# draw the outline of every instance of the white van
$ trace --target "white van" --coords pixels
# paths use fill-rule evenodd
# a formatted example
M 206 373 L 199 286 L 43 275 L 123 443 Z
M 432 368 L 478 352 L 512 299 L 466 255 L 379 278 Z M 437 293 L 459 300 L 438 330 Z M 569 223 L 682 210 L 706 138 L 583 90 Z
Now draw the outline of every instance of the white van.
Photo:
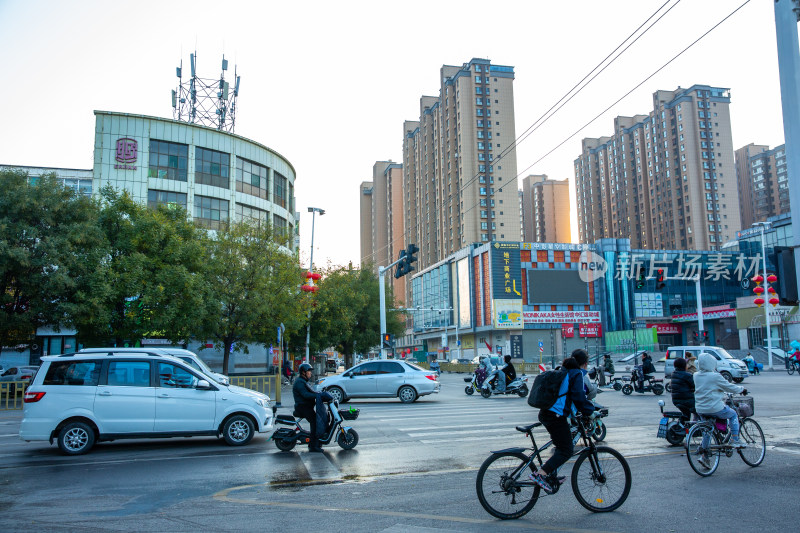
M 149 353 L 169 355 L 177 357 L 192 367 L 210 377 L 214 380 L 224 385 L 230 385 L 229 377 L 211 370 L 206 363 L 193 352 L 179 348 L 117 348 L 109 347 L 107 348 L 88 348 L 82 349 L 77 353 Z
M 670 378 L 674 367 L 674 359 L 681 357 L 687 360 L 690 355 L 699 358 L 700 353 L 709 353 L 717 360 L 716 369 L 726 380 L 738 383 L 742 382 L 748 375 L 748 370 L 746 364 L 742 361 L 735 358 L 723 348 L 714 346 L 677 346 L 668 348 L 665 361 L 665 377 Z
M 56 440 L 63 454 L 74 455 L 88 452 L 96 442 L 127 438 L 153 438 L 203 436 L 223 437 L 228 445 L 237 446 L 248 444 L 256 432 L 272 431 L 275 409 L 268 396 L 251 390 L 210 381 L 208 377 L 175 357 L 159 354 L 128 352 L 129 353 L 82 353 L 43 357 L 41 368 L 24 394 L 24 416 L 20 426 L 20 438 L 25 441 Z

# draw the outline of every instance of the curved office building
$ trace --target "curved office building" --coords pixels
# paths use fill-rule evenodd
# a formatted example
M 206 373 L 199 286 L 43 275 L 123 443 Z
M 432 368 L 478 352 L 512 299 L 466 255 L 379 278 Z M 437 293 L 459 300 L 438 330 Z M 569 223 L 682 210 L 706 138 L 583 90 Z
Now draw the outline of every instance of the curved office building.
M 294 235 L 297 221 L 294 198 L 295 170 L 288 160 L 270 148 L 240 136 L 199 125 L 156 117 L 101 111 L 95 111 L 96 119 L 94 150 L 93 186 L 95 192 L 108 185 L 129 191 L 134 200 L 153 206 L 160 204 L 180 205 L 185 208 L 195 223 L 212 230 L 229 221 L 251 220 L 269 223 L 276 229 L 283 229 Z

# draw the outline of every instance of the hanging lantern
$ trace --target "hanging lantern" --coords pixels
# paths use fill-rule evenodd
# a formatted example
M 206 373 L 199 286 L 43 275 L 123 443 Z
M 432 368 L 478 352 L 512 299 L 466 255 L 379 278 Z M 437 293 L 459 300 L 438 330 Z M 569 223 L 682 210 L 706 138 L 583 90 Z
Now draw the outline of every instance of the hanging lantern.
M 311 272 L 306 272 L 305 274 L 305 278 L 307 279 L 311 279 L 313 277 L 313 273 Z
M 315 287 L 312 285 L 303 285 L 301 288 L 302 291 L 307 292 L 314 292 Z
M 767 282 L 770 283 L 774 283 L 776 282 L 778 278 L 774 274 L 770 274 L 767 278 Z
M 762 295 L 765 291 L 764 287 L 758 286 L 753 289 L 753 292 L 758 295 Z
M 763 282 L 763 278 L 761 275 L 757 275 L 752 278 L 752 281 L 759 285 Z
M 776 291 L 773 287 L 769 287 L 767 292 L 772 296 L 776 295 Z
M 778 305 L 780 300 L 776 297 L 774 297 L 769 299 L 769 303 L 774 307 Z
M 754 299 L 754 303 L 759 307 L 761 307 L 765 302 L 765 300 L 764 299 L 759 297 L 759 298 Z
M 310 279 L 316 281 L 321 279 L 321 274 L 317 273 L 310 273 Z

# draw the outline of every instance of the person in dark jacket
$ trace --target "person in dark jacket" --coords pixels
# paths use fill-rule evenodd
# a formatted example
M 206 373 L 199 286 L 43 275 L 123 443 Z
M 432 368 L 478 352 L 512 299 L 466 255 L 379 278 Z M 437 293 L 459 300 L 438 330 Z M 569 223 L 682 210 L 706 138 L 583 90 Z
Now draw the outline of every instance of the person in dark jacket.
M 512 359 L 510 355 L 506 355 L 504 358 L 505 365 L 502 371 L 505 377 L 505 384 L 509 384 L 516 379 L 517 376 L 515 368 L 510 360 Z
M 656 371 L 650 355 L 646 352 L 643 352 L 641 358 L 642 356 L 642 364 L 640 368 L 638 383 L 638 387 L 637 392 L 644 392 L 644 381 L 647 376 L 651 377 Z
M 694 381 L 691 373 L 687 371 L 687 363 L 685 359 L 681 358 L 674 359 L 674 370 L 671 377 L 672 401 L 675 406 L 680 410 L 687 419 L 691 418 L 691 414 L 695 409 L 695 400 L 694 396 L 695 388 Z
M 315 391 L 310 382 L 312 373 L 312 366 L 306 363 L 302 363 L 299 368 L 298 376 L 295 380 L 293 386 L 293 395 L 295 404 L 294 411 L 296 417 L 307 419 L 311 427 L 310 432 L 311 435 L 309 445 L 309 452 L 322 452 L 317 435 L 317 420 L 315 412 L 315 405 L 319 393 Z
M 553 454 L 538 471 L 531 475 L 531 479 L 548 493 L 553 492 L 550 484 L 553 479 L 551 475 L 561 466 L 569 460 L 573 453 L 573 442 L 568 417 L 575 412 L 579 415 L 590 416 L 596 408 L 586 397 L 584 390 L 584 384 L 583 375 L 575 358 L 569 357 L 563 361 L 561 367 L 568 371 L 559 391 L 559 398 L 551 408 L 539 410 L 538 418 L 550 434 L 555 450 Z

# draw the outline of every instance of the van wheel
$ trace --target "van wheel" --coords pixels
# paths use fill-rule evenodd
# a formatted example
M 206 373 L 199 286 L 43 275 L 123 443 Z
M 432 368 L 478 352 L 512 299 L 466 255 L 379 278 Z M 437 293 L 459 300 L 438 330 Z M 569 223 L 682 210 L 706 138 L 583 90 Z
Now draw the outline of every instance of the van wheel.
M 223 429 L 223 435 L 227 444 L 233 446 L 239 446 L 246 445 L 253 438 L 255 429 L 252 420 L 248 417 L 244 415 L 236 415 L 227 420 Z
M 59 433 L 57 441 L 61 452 L 67 455 L 78 455 L 86 453 L 93 447 L 95 440 L 95 435 L 94 431 L 88 424 L 81 422 L 72 422 L 64 426 Z
M 733 380 L 732 376 L 729 372 L 725 371 L 720 372 L 720 373 L 728 382 L 732 382 Z

